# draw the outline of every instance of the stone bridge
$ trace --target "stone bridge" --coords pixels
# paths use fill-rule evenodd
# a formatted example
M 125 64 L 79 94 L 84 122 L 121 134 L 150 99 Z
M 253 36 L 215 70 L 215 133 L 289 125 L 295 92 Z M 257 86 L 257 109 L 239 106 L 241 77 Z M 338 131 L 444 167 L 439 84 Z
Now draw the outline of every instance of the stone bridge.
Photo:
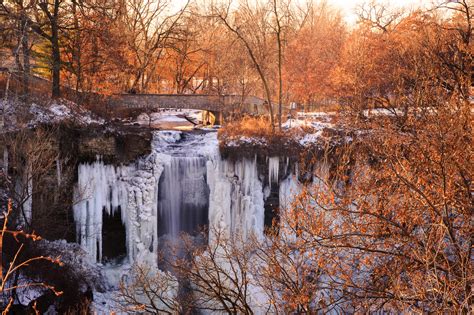
M 109 109 L 113 111 L 115 109 L 159 109 L 164 108 L 205 110 L 213 113 L 226 114 L 235 111 L 243 112 L 251 114 L 264 114 L 266 111 L 264 104 L 266 102 L 262 99 L 254 96 L 248 96 L 243 99 L 240 95 L 215 95 L 193 94 L 185 94 L 181 95 L 175 94 L 118 94 L 111 96 L 109 102 Z

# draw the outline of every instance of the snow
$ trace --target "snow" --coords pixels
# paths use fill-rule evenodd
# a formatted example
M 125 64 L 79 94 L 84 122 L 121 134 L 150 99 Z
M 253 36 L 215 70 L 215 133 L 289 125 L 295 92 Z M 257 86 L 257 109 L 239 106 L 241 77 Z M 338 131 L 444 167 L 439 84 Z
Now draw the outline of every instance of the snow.
M 286 122 L 282 124 L 282 127 L 286 129 L 292 128 L 305 127 L 310 127 L 311 125 L 311 123 L 305 120 L 297 119 L 295 119 L 291 118 L 293 119 L 288 119 Z
M 300 138 L 299 142 L 301 145 L 306 146 L 312 144 L 317 143 L 319 139 L 320 139 L 322 134 L 322 130 L 319 130 L 314 133 L 309 133 L 305 134 L 302 138 Z
M 329 129 L 337 129 L 334 122 L 335 113 L 328 113 L 317 112 L 313 113 L 299 113 L 296 118 L 289 119 L 282 124 L 282 135 L 279 136 L 288 144 L 290 143 L 306 147 L 312 146 L 316 144 L 320 144 L 324 138 L 324 130 Z M 270 146 L 271 140 L 269 142 L 266 137 L 260 136 L 251 137 L 247 136 L 232 136 L 232 137 L 225 139 L 224 143 L 226 147 L 254 146 L 257 147 L 266 147 Z
M 267 145 L 267 141 L 265 138 L 255 137 L 254 138 L 245 136 L 241 136 L 241 137 L 231 140 L 226 143 L 227 146 L 232 147 L 238 147 L 242 145 L 248 144 L 253 145 L 263 146 Z
M 65 121 L 72 121 L 80 125 L 99 124 L 105 123 L 104 119 L 97 117 L 89 111 L 71 102 L 64 100 L 56 100 L 45 106 L 42 106 L 35 103 L 31 104 L 29 111 L 33 118 L 28 124 L 31 125 L 54 123 Z

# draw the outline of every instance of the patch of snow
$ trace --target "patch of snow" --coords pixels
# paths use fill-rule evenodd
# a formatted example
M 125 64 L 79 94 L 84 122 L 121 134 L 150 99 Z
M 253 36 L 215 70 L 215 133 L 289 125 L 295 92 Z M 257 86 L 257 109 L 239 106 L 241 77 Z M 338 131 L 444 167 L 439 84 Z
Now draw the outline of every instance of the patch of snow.
M 150 122 L 150 116 L 146 113 L 142 113 L 137 117 L 136 122 L 142 125 L 148 125 Z
M 55 123 L 65 121 L 72 121 L 81 125 L 98 124 L 104 124 L 104 119 L 96 117 L 89 111 L 71 102 L 63 100 L 51 102 L 48 106 L 41 106 L 34 103 L 30 105 L 29 112 L 33 117 L 29 124 L 34 126 L 38 124 L 44 124 Z
M 322 130 L 319 130 L 315 133 L 309 133 L 304 135 L 299 141 L 299 142 L 302 146 L 306 146 L 312 144 L 317 143 L 320 138 L 322 134 Z
M 170 115 L 164 115 L 166 116 L 162 116 L 157 119 L 153 121 L 154 123 L 163 122 L 174 122 L 185 123 L 189 123 L 187 120 L 181 117 Z

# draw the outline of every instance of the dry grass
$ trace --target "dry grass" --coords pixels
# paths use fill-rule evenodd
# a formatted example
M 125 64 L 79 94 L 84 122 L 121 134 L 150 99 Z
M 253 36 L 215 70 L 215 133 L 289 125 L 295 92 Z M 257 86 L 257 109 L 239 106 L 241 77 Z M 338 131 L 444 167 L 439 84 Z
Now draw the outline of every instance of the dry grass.
M 227 140 L 237 139 L 242 137 L 257 138 L 265 138 L 274 137 L 277 131 L 273 132 L 269 120 L 265 117 L 256 117 L 246 116 L 241 119 L 226 123 L 224 127 L 219 130 L 219 138 Z
M 264 117 L 250 117 L 248 116 L 236 121 L 229 122 L 220 129 L 218 135 L 221 154 L 227 157 L 255 156 L 255 154 L 259 154 L 267 156 L 271 156 L 280 154 L 284 152 L 289 155 L 298 155 L 300 150 L 296 135 L 297 132 L 303 132 L 302 130 L 290 129 L 284 129 L 280 131 L 277 126 L 273 131 L 268 118 Z

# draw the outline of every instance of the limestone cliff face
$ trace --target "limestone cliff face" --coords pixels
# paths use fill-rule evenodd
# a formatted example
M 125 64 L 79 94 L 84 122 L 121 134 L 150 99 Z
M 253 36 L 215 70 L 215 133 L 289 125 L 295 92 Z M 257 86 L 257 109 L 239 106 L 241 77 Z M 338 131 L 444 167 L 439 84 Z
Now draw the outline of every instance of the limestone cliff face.
M 127 164 L 137 159 L 138 157 L 150 154 L 151 150 L 151 134 L 147 129 L 141 130 L 121 130 L 113 132 L 109 132 L 101 130 L 81 130 L 75 133 L 76 139 L 69 139 L 69 141 L 76 142 L 77 156 L 80 161 L 95 161 L 98 155 L 105 161 L 112 164 Z

